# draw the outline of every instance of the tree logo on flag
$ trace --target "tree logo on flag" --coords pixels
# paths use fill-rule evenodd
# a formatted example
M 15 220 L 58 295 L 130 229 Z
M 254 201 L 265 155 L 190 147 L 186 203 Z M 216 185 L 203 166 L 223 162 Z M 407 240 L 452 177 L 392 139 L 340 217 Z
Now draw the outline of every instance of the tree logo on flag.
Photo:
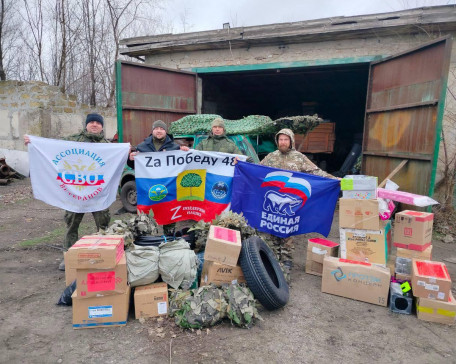
M 197 170 L 187 170 L 179 174 L 176 179 L 177 201 L 192 200 L 204 201 L 205 197 L 206 170 L 199 169 Z

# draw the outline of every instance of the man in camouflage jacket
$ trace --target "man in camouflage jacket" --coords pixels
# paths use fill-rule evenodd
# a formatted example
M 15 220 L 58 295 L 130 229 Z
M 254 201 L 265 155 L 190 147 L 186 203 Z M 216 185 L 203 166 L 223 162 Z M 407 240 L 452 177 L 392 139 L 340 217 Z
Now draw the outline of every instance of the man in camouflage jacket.
M 327 173 L 319 168 L 313 163 L 303 154 L 295 150 L 295 140 L 293 131 L 289 129 L 282 129 L 275 135 L 275 141 L 279 150 L 269 153 L 260 163 L 260 164 L 271 167 L 311 174 L 329 178 L 337 178 Z
M 195 150 L 221 152 L 233 154 L 237 154 L 241 155 L 243 154 L 232 140 L 229 139 L 226 135 L 226 131 L 225 127 L 224 120 L 220 118 L 215 118 L 211 125 L 211 131 L 209 134 L 208 138 L 200 142 L 195 148 Z
M 322 170 L 313 163 L 303 154 L 295 150 L 295 142 L 294 133 L 289 129 L 282 129 L 276 134 L 275 139 L 278 149 L 268 154 L 260 163 L 261 164 L 270 167 L 293 171 L 302 172 L 328 178 L 337 178 Z M 293 238 L 291 237 L 284 239 L 265 233 L 261 233 L 262 238 L 274 252 L 281 265 L 288 282 L 290 282 L 290 273 L 292 265 L 292 252 L 294 248 Z

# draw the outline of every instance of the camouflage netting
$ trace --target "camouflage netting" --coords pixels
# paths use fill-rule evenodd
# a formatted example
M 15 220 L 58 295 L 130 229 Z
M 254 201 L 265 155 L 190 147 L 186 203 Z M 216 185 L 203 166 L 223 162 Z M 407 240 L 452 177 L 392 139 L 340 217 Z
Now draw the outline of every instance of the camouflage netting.
M 139 236 L 150 235 L 158 235 L 158 226 L 155 220 L 152 216 L 141 213 L 134 216 L 127 221 L 120 220 L 116 220 L 105 230 L 101 230 L 97 233 L 100 235 L 123 235 L 124 239 L 125 247 L 127 247 L 133 243 Z
M 226 285 L 221 288 L 211 285 L 188 291 L 176 290 L 171 292 L 169 300 L 169 313 L 171 317 L 175 317 L 176 324 L 183 328 L 192 328 L 199 329 L 216 325 L 226 318 L 230 319 L 231 323 L 241 327 L 250 328 L 254 322 L 254 319 L 262 319 L 259 315 L 255 306 L 256 302 L 251 291 L 243 285 L 236 284 Z
M 212 225 L 224 227 L 240 231 L 242 241 L 248 238 L 253 235 L 258 235 L 255 229 L 248 225 L 247 221 L 243 215 L 235 213 L 230 210 L 228 211 L 224 211 L 221 215 L 217 215 L 215 219 L 211 222 L 205 222 L 201 220 L 196 223 L 189 231 L 195 231 L 196 238 L 195 247 L 195 252 L 201 251 L 205 249 L 206 242 L 210 227 Z
M 238 134 L 247 135 L 269 134 L 273 135 L 283 128 L 291 128 L 295 134 L 306 134 L 324 120 L 315 115 L 285 117 L 273 120 L 267 116 L 259 115 L 251 115 L 238 120 L 231 120 L 225 119 L 226 134 L 230 135 L 234 135 Z M 209 133 L 212 121 L 216 118 L 222 118 L 218 115 L 214 114 L 198 114 L 196 115 L 189 115 L 171 123 L 169 131 L 172 134 L 188 134 Z

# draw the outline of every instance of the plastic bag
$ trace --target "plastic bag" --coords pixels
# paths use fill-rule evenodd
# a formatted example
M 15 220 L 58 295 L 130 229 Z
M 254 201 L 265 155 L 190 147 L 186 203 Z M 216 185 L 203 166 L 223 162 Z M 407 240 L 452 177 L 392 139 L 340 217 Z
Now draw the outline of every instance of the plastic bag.
M 72 299 L 71 297 L 74 292 L 76 289 L 76 280 L 75 280 L 68 286 L 67 286 L 60 297 L 58 303 L 57 301 L 57 305 L 72 306 Z

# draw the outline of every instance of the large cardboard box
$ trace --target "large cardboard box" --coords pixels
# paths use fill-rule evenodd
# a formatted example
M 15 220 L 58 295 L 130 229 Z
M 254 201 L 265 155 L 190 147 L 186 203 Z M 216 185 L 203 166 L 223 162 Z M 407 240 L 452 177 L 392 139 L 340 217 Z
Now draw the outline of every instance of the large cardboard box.
M 449 293 L 449 302 L 444 302 L 431 299 L 423 298 L 417 298 L 416 309 L 417 307 L 417 317 L 421 320 L 434 322 L 451 325 L 455 323 L 456 315 L 456 302 L 451 292 Z
M 81 298 L 77 296 L 77 291 L 74 292 L 72 296 L 73 318 L 73 328 L 77 329 L 103 327 L 120 326 L 125 326 L 128 318 L 130 292 L 130 288 L 128 285 L 126 292 L 108 296 L 85 298 Z
M 429 247 L 432 243 L 433 213 L 422 212 L 409 210 L 405 210 L 396 214 L 395 218 L 394 235 L 394 245 L 401 248 L 406 248 L 408 249 L 422 251 Z
M 246 283 L 244 275 L 242 270 L 239 265 L 235 266 L 235 267 L 218 263 L 219 262 L 207 261 L 205 259 L 204 263 L 201 277 L 200 286 L 207 285 L 213 283 L 219 285 L 226 283 L 230 284 L 234 281 L 237 281 L 237 283 Z
M 391 246 L 391 242 L 392 238 L 391 233 L 391 225 L 390 221 L 381 221 L 381 229 L 377 230 L 370 230 L 354 229 L 340 228 L 340 254 L 341 258 L 346 259 L 370 263 L 374 263 L 383 265 L 387 265 L 388 256 Z
M 105 269 L 76 269 L 76 276 L 78 297 L 97 297 L 121 293 L 125 292 L 127 289 L 127 267 L 125 253 L 115 268 Z
M 370 303 L 386 307 L 388 303 L 388 295 L 390 284 L 390 269 L 368 263 L 357 262 L 339 258 L 325 256 L 323 265 L 322 288 L 322 292 L 328 293 L 340 296 Z
M 114 268 L 124 254 L 124 241 L 122 236 L 116 235 L 98 235 L 96 236 L 84 236 L 73 245 L 67 252 L 67 260 L 70 268 L 83 269 L 105 269 Z
M 448 302 L 451 289 L 451 278 L 445 264 L 440 262 L 412 259 L 412 289 L 415 297 L 425 298 Z
M 432 244 L 425 249 L 425 250 L 421 251 L 402 248 L 397 247 L 396 254 L 397 256 L 406 258 L 422 260 L 432 260 Z
M 305 273 L 312 274 L 321 276 L 323 269 L 323 260 L 326 255 L 331 256 L 337 257 L 339 249 L 339 244 L 325 239 L 318 238 L 308 239 L 307 252 L 307 256 L 305 268 Z
M 166 315 L 168 314 L 168 287 L 165 281 L 144 286 L 139 286 L 135 288 L 134 298 L 135 310 L 135 315 L 136 319 L 143 317 L 154 317 Z
M 73 283 L 76 279 L 76 269 L 74 268 L 70 268 L 67 256 L 67 252 L 64 252 L 65 272 L 65 282 L 66 286 L 68 286 Z
M 339 224 L 341 228 L 361 229 L 372 230 L 380 230 L 379 205 L 378 201 L 375 199 L 355 199 L 341 198 L 339 201 Z
M 241 237 L 239 231 L 217 226 L 211 225 L 206 245 L 204 256 L 205 260 L 218 262 L 227 265 L 235 267 L 237 264 L 241 249 Z

